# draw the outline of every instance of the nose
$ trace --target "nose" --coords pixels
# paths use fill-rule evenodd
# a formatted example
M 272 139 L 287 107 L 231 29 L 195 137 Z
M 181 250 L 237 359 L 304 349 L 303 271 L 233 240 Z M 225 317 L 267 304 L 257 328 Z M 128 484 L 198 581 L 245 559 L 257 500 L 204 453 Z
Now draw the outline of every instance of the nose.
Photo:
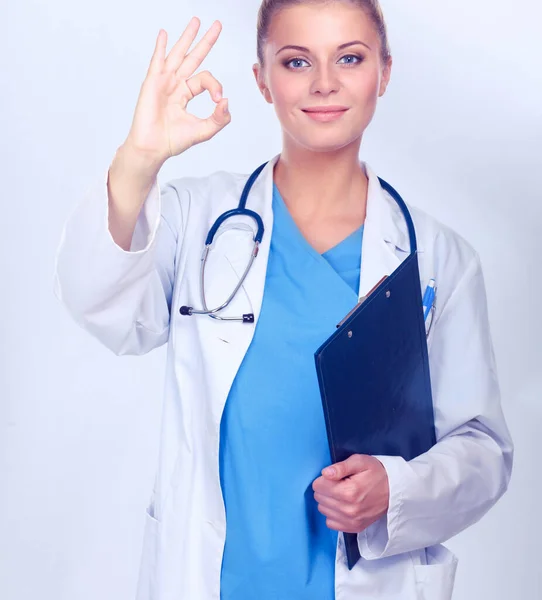
M 333 66 L 327 65 L 321 65 L 313 72 L 315 73 L 314 78 L 311 84 L 311 93 L 319 93 L 323 95 L 328 95 L 339 90 L 340 88 L 340 83 L 334 71 Z

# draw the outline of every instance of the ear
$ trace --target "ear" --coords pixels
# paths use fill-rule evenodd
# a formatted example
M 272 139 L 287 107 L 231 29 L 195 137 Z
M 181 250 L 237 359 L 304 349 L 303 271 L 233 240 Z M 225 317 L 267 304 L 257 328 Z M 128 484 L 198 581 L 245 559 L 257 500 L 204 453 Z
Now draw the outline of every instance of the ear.
M 263 96 L 268 103 L 273 104 L 273 101 L 270 92 L 265 83 L 264 70 L 259 63 L 255 63 L 252 68 L 258 87 Z
M 386 65 L 382 68 L 382 75 L 379 92 L 379 97 L 383 96 L 386 91 L 388 85 L 390 80 L 393 60 L 391 55 L 388 60 Z

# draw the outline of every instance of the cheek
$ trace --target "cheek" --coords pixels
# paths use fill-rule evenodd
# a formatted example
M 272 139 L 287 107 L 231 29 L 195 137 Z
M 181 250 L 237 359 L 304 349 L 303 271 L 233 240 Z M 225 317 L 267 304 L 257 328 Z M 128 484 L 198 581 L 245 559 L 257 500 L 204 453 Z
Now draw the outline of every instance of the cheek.
M 380 79 L 377 72 L 369 77 L 365 77 L 357 79 L 353 82 L 351 88 L 354 98 L 362 103 L 362 104 L 371 105 L 377 100 L 380 86 Z
M 277 113 L 281 114 L 285 114 L 292 108 L 298 106 L 306 94 L 306 90 L 299 78 L 289 76 L 285 73 L 283 74 L 274 76 L 270 81 L 270 89 L 272 98 L 276 108 Z

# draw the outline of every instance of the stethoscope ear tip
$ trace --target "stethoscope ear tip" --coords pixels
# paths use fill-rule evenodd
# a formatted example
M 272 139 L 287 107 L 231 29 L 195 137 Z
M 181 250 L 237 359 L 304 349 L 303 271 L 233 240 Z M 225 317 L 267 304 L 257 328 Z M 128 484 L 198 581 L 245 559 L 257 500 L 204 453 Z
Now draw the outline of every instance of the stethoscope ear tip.
M 179 311 L 181 315 L 186 316 L 191 316 L 192 314 L 192 307 L 185 306 L 181 306 Z

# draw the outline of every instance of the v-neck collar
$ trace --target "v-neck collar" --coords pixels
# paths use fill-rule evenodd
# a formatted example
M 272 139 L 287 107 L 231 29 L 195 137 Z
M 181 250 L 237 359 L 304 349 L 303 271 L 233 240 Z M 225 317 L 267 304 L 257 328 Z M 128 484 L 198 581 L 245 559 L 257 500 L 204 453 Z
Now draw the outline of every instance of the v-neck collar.
M 281 243 L 291 243 L 303 249 L 313 260 L 319 264 L 321 268 L 325 269 L 337 279 L 337 285 L 342 285 L 348 293 L 357 298 L 358 295 L 328 261 L 325 256 L 319 253 L 306 239 L 292 217 L 275 183 L 273 181 L 273 200 L 274 224 L 281 222 L 283 229 L 279 232 Z M 359 231 L 359 229 L 329 250 L 331 251 L 339 246 Z M 270 244 L 273 245 L 273 239 Z M 276 229 L 274 232 L 274 238 Z
M 351 233 L 345 238 L 341 240 L 335 245 L 324 252 L 320 253 L 310 244 L 302 233 L 292 216 L 281 195 L 275 183 L 273 181 L 273 208 L 274 212 L 278 210 L 283 215 L 284 219 L 288 224 L 288 227 L 293 234 L 297 237 L 305 248 L 309 253 L 325 259 L 325 255 L 334 252 L 342 245 L 349 242 L 353 237 L 359 235 L 363 230 L 364 225 L 363 224 Z
M 349 244 L 352 240 L 354 238 L 360 237 L 360 243 L 362 238 L 359 236 L 362 236 L 363 232 L 364 225 L 363 224 L 355 230 L 345 238 L 326 251 L 320 254 L 325 258 L 332 254 L 336 253 L 344 246 Z

